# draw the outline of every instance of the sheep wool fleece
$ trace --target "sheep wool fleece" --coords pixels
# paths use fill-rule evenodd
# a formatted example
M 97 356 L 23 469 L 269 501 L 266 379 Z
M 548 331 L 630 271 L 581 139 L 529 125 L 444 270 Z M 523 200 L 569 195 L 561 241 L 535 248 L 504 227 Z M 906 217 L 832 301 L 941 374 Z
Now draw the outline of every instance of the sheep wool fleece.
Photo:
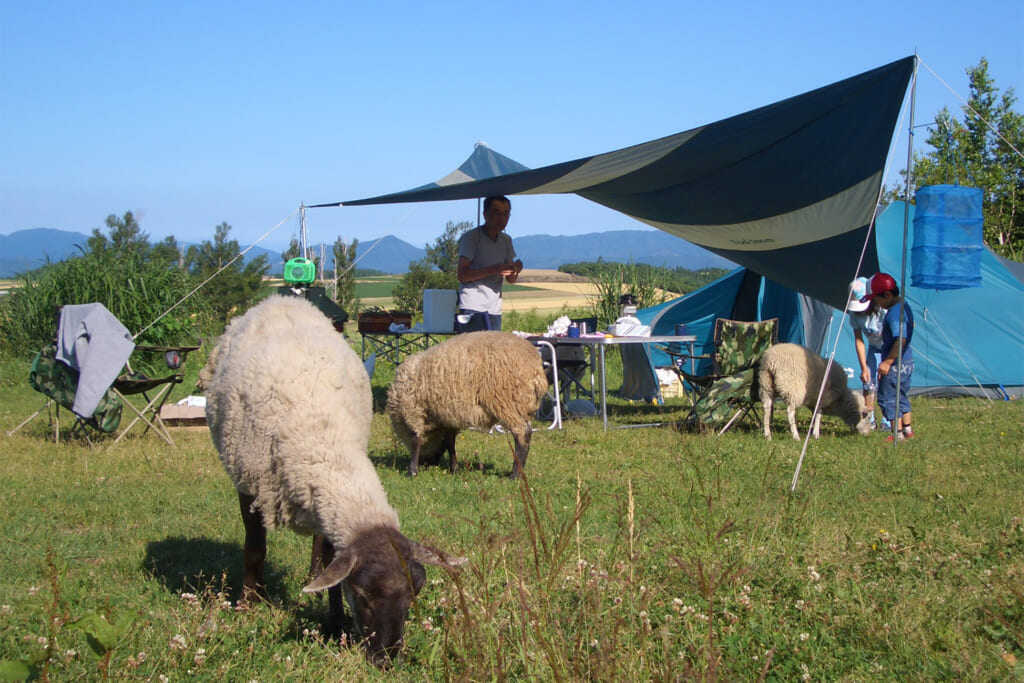
M 338 548 L 346 547 L 360 530 L 378 525 L 398 529 L 398 518 L 367 455 L 372 418 L 372 399 L 368 375 L 354 352 L 321 312 L 302 298 L 272 296 L 229 325 L 203 374 L 209 377 L 206 411 L 212 438 L 223 464 L 239 492 L 253 497 L 267 527 L 285 526 L 301 533 L 322 533 Z
M 480 331 L 456 336 L 411 357 L 400 366 L 388 395 L 387 409 L 399 437 L 408 445 L 410 432 L 425 436 L 440 427 L 460 429 L 471 427 L 486 429 L 500 423 L 514 432 L 523 433 L 529 429 L 529 422 L 547 388 L 547 381 L 537 349 L 529 342 L 512 334 L 495 331 Z

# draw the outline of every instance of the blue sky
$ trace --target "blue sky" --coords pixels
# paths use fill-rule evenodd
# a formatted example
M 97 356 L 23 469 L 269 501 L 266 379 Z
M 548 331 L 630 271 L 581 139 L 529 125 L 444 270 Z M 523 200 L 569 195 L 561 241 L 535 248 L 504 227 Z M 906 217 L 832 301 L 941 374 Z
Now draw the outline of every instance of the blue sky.
M 965 69 L 986 57 L 999 90 L 1024 84 L 1024 1 L 831 3 L 661 2 L 332 2 L 0 2 L 0 235 L 38 226 L 88 232 L 110 215 L 133 211 L 153 241 L 171 234 L 184 241 L 211 239 L 216 225 L 226 221 L 245 247 L 281 223 L 260 245 L 277 249 L 298 233 L 298 207 L 401 190 L 438 179 L 462 163 L 478 140 L 530 167 L 537 167 L 625 147 L 711 122 L 860 73 L 918 51 L 926 66 L 920 70 L 915 121 L 928 122 L 943 105 L 959 115 L 961 103 L 930 69 L 964 97 L 968 92 Z M 476 220 L 475 201 L 311 210 L 306 213 L 310 243 L 395 235 L 419 247 L 434 240 L 449 220 Z M 570 234 L 646 227 L 632 219 L 574 196 L 514 197 L 511 235 Z M 890 183 L 905 164 L 907 132 L 904 118 L 890 157 Z

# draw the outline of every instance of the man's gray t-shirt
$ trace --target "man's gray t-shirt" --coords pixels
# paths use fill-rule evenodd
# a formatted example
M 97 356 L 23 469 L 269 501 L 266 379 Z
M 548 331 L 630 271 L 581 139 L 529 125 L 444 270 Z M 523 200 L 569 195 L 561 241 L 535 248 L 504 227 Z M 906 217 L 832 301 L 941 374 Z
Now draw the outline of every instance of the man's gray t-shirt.
M 491 240 L 481 226 L 465 232 L 458 242 L 458 255 L 460 259 L 464 257 L 470 260 L 470 268 L 482 268 L 501 263 L 510 263 L 515 260 L 516 254 L 510 237 L 504 232 L 499 233 L 496 240 Z M 504 276 L 498 274 L 460 285 L 459 304 L 460 309 L 483 312 L 493 315 L 500 315 L 502 311 L 501 293 Z

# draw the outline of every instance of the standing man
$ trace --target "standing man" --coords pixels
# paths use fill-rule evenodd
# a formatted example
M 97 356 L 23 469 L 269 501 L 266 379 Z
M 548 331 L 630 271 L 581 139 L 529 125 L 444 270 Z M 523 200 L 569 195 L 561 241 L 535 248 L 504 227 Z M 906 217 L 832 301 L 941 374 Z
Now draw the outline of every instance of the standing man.
M 914 319 L 910 306 L 900 295 L 899 288 L 891 274 L 880 273 L 873 276 L 870 282 L 870 292 L 864 300 L 872 300 L 887 311 L 883 320 L 881 353 L 883 358 L 879 364 L 878 397 L 883 416 L 896 426 L 896 438 L 900 440 L 913 437 L 911 406 L 907 393 L 911 386 L 914 362 L 911 346 L 914 329 Z M 898 365 L 900 373 L 895 372 L 902 348 L 902 356 Z M 897 393 L 897 376 L 900 380 Z M 894 439 L 891 434 L 888 439 Z
M 465 332 L 488 329 L 501 330 L 502 298 L 502 287 L 504 282 L 515 283 L 523 267 L 522 261 L 517 259 L 512 240 L 505 232 L 510 216 L 510 200 L 502 195 L 485 198 L 483 205 L 484 223 L 462 235 L 458 244 L 458 264 L 457 275 L 460 285 L 459 300 L 460 318 L 457 322 L 456 332 Z

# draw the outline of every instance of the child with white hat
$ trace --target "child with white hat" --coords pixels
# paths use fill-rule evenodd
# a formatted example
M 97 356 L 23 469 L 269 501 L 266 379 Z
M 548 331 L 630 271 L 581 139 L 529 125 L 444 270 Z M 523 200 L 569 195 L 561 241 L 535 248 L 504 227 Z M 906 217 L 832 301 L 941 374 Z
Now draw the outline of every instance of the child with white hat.
M 877 305 L 875 301 L 861 301 L 868 294 L 869 279 L 860 276 L 850 283 L 848 289 L 848 310 L 850 323 L 854 335 L 856 351 L 861 370 L 860 377 L 866 407 L 869 411 L 869 419 L 872 429 L 876 428 L 874 407 L 876 394 L 878 366 L 881 360 L 882 330 L 886 310 Z M 883 415 L 882 420 L 882 429 L 888 431 L 892 427 Z

